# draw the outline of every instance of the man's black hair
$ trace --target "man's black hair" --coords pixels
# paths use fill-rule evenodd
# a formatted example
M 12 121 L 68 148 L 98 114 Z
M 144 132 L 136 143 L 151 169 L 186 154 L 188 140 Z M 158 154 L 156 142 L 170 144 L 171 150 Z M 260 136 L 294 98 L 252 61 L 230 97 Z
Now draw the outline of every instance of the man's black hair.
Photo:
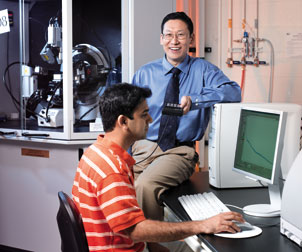
M 127 118 L 133 119 L 133 115 L 138 105 L 142 103 L 145 99 L 150 97 L 153 94 L 149 88 L 143 88 L 127 83 L 120 83 L 106 89 L 102 95 L 100 99 L 100 112 L 105 132 L 109 132 L 113 130 L 115 126 L 116 121 L 119 115 L 123 115 L 129 117 Z
M 191 36 L 193 32 L 193 23 L 190 17 L 187 16 L 186 13 L 182 12 L 173 12 L 167 15 L 166 15 L 162 21 L 161 28 L 161 33 L 163 33 L 164 26 L 166 22 L 170 20 L 174 20 L 178 19 L 181 20 L 187 24 L 188 29 L 190 33 Z

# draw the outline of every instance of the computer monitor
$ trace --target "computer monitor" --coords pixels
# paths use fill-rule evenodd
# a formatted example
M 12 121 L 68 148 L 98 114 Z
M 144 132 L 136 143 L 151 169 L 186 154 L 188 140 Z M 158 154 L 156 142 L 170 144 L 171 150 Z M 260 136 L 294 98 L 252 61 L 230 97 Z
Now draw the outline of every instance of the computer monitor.
M 243 208 L 244 213 L 255 216 L 268 217 L 276 216 L 280 215 L 281 200 L 281 196 L 279 184 L 279 179 L 281 168 L 281 160 L 283 144 L 285 124 L 285 119 L 286 113 L 282 111 L 267 109 L 252 107 L 253 108 L 242 107 L 241 111 L 239 123 L 233 171 L 241 173 L 250 178 L 262 182 L 267 183 L 270 197 L 270 204 L 262 204 L 250 205 Z
M 208 143 L 208 157 L 207 161 L 209 173 L 209 184 L 216 188 L 241 188 L 260 187 L 262 185 L 255 181 L 246 178 L 243 174 L 233 171 L 236 146 L 238 131 L 241 108 L 244 107 L 255 107 L 264 109 L 280 110 L 286 112 L 286 122 L 283 148 L 281 162 L 282 176 L 282 180 L 286 180 L 291 166 L 300 149 L 301 128 L 302 106 L 297 104 L 289 103 L 220 103 L 213 106 L 211 117 L 209 124 Z

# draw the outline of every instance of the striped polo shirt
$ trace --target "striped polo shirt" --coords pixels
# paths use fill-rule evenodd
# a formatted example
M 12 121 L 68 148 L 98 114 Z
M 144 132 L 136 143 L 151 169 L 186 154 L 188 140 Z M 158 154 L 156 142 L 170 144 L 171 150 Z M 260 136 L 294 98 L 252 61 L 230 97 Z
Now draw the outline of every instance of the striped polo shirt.
M 142 251 L 144 248 L 144 242 L 134 243 L 131 239 L 123 230 L 132 226 L 146 219 L 137 202 L 132 171 L 132 167 L 135 161 L 125 150 L 115 143 L 105 139 L 100 135 L 95 143 L 88 148 L 84 153 L 79 163 L 76 174 L 72 190 L 73 198 L 82 216 L 84 226 L 90 251 Z

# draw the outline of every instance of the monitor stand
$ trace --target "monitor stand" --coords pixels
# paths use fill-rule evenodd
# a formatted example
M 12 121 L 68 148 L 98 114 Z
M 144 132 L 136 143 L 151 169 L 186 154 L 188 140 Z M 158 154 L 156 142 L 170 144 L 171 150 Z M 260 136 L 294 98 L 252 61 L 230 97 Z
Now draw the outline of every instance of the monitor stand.
M 249 205 L 244 207 L 243 210 L 244 213 L 249 215 L 261 217 L 275 217 L 280 216 L 281 204 L 281 196 L 279 184 L 271 184 L 267 186 L 269 191 L 270 204 L 261 204 Z

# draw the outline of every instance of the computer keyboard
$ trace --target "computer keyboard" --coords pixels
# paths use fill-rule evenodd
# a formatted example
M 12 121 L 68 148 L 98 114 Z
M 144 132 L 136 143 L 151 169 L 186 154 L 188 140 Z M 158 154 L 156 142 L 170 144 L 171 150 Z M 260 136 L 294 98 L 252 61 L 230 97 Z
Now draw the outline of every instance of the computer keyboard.
M 227 212 L 232 211 L 212 192 L 207 192 L 203 193 L 188 195 L 184 195 L 178 198 L 179 201 L 191 219 L 194 221 L 207 219 L 216 215 L 223 212 Z M 256 236 L 262 233 L 262 229 L 258 227 L 254 226 L 249 223 L 245 222 L 246 223 L 236 223 L 240 228 L 242 232 L 232 233 L 219 233 L 215 235 L 227 238 L 246 238 Z
M 178 199 L 183 207 L 186 211 L 192 220 L 202 220 L 207 219 L 213 216 L 223 212 L 228 212 L 231 210 L 221 202 L 213 192 L 206 192 L 202 194 L 201 193 L 197 194 L 189 195 L 184 195 L 178 198 Z

